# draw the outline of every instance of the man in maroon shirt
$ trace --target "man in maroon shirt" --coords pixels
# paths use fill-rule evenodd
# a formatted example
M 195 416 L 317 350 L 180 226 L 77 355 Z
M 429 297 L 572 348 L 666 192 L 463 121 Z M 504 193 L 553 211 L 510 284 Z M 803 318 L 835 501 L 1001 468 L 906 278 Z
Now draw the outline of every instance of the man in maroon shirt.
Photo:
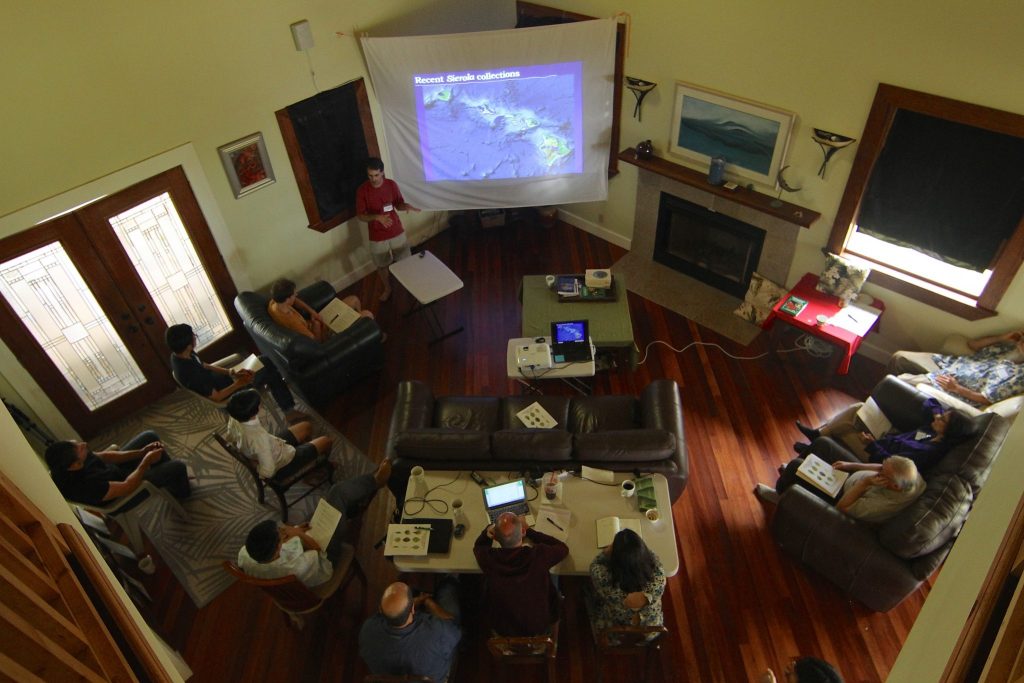
M 368 180 L 357 188 L 356 204 L 357 218 L 369 224 L 370 253 L 384 287 L 379 301 L 386 301 L 391 295 L 390 275 L 387 267 L 393 262 L 408 257 L 411 251 L 397 210 L 420 212 L 420 210 L 405 201 L 396 182 L 384 177 L 384 164 L 379 158 L 371 157 L 366 162 Z
M 563 542 L 528 527 L 524 518 L 507 511 L 499 516 L 496 523 L 483 530 L 474 545 L 474 554 L 486 580 L 485 610 L 490 628 L 503 636 L 530 636 L 548 633 L 552 623 L 558 620 L 560 596 L 548 571 L 568 555 L 568 548 Z M 497 540 L 501 548 L 491 548 L 492 540 Z M 524 535 L 533 545 L 524 545 Z

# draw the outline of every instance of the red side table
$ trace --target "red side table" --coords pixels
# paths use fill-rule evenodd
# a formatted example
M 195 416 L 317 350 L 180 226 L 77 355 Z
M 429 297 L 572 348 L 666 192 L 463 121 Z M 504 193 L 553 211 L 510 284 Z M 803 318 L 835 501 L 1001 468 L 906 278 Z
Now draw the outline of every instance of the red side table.
M 776 321 L 793 327 L 837 347 L 839 361 L 835 371 L 838 375 L 848 374 L 851 359 L 858 349 L 863 337 L 845 329 L 828 324 L 818 326 L 817 315 L 824 315 L 829 318 L 841 310 L 837 297 L 817 291 L 816 286 L 819 278 L 817 274 L 807 272 L 788 294 L 781 298 L 762 325 L 764 330 L 772 330 Z M 795 316 L 781 311 L 780 308 L 790 296 L 796 296 L 808 302 L 804 309 Z M 886 305 L 876 297 L 871 305 L 883 313 Z M 871 329 L 877 326 L 877 320 Z

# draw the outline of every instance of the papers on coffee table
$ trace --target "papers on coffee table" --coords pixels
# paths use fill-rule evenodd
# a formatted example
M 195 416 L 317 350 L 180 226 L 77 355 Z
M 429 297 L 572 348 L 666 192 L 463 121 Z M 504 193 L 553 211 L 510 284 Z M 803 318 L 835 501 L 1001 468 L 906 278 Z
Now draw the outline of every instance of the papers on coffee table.
M 843 308 L 829 318 L 828 323 L 832 325 L 848 331 L 860 337 L 865 336 L 881 314 L 881 310 L 857 304 L 852 304 Z
M 572 514 L 569 509 L 562 507 L 554 507 L 546 505 L 542 505 L 538 511 L 535 529 L 566 543 L 568 539 Z
M 429 545 L 430 527 L 425 527 L 418 524 L 392 524 L 388 525 L 387 540 L 384 551 L 384 556 L 422 556 L 427 554 Z

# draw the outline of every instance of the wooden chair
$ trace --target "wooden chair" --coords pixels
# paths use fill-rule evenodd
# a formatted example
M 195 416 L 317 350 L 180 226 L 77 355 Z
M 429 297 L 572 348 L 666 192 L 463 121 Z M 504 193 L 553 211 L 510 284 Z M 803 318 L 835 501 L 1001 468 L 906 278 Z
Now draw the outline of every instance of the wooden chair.
M 363 679 L 363 683 L 435 683 L 433 679 L 429 676 L 411 675 L 389 675 L 383 674 L 379 675 L 369 674 Z
M 142 531 L 139 519 L 139 514 L 146 503 L 159 497 L 165 500 L 173 512 L 186 521 L 190 519 L 188 514 L 177 499 L 167 491 L 145 480 L 135 492 L 100 505 L 68 500 L 69 503 L 83 509 L 113 517 L 124 532 L 133 551 L 138 555 L 142 555 L 145 551 Z M 133 505 L 129 510 L 123 509 L 131 503 Z
M 252 476 L 256 485 L 259 503 L 265 504 L 265 488 L 269 487 L 277 496 L 281 508 L 282 522 L 287 523 L 288 508 L 312 493 L 316 488 L 325 483 L 329 484 L 333 483 L 334 469 L 333 464 L 328 460 L 317 459 L 298 470 L 284 477 L 278 475 L 268 478 L 264 478 L 259 474 L 255 461 L 227 440 L 221 434 L 214 432 L 213 436 L 225 451 L 241 464 Z M 287 492 L 294 484 L 319 470 L 324 470 L 326 475 L 324 479 L 312 486 L 303 494 L 289 501 L 286 497 Z
M 550 635 L 544 635 L 520 637 L 493 636 L 487 640 L 487 647 L 497 664 L 547 664 L 547 683 L 557 683 L 557 669 L 556 664 L 559 622 L 555 622 L 552 626 Z M 507 678 L 507 668 L 501 666 Z
M 245 574 L 235 563 L 226 560 L 221 564 L 227 572 L 241 582 L 258 587 L 269 595 L 274 602 L 287 616 L 291 624 L 300 630 L 304 627 L 306 617 L 320 608 L 335 592 L 347 586 L 354 576 L 362 583 L 360 606 L 361 617 L 367 590 L 367 579 L 355 556 L 355 548 L 348 544 L 343 544 L 340 556 L 334 565 L 334 571 L 330 580 L 313 588 L 307 587 L 293 575 L 275 579 L 258 579 Z
M 660 651 L 661 644 L 660 640 L 669 630 L 663 626 L 647 626 L 632 625 L 612 627 L 594 633 L 597 656 L 596 661 L 598 683 L 602 682 L 604 669 L 603 660 L 608 655 L 620 655 L 643 656 L 643 667 L 638 680 L 642 683 L 646 682 L 652 654 Z

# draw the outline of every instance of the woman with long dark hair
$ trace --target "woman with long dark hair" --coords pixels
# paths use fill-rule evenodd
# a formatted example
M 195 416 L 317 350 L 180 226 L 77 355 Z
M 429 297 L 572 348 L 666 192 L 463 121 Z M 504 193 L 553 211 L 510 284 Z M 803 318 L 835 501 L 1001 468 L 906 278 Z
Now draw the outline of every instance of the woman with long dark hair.
M 595 557 L 590 566 L 590 571 L 594 592 L 592 599 L 588 603 L 592 629 L 595 634 L 610 627 L 631 625 L 658 626 L 664 622 L 661 599 L 665 586 L 665 576 L 660 561 L 635 532 L 629 529 L 623 529 L 617 533 L 611 544 Z

